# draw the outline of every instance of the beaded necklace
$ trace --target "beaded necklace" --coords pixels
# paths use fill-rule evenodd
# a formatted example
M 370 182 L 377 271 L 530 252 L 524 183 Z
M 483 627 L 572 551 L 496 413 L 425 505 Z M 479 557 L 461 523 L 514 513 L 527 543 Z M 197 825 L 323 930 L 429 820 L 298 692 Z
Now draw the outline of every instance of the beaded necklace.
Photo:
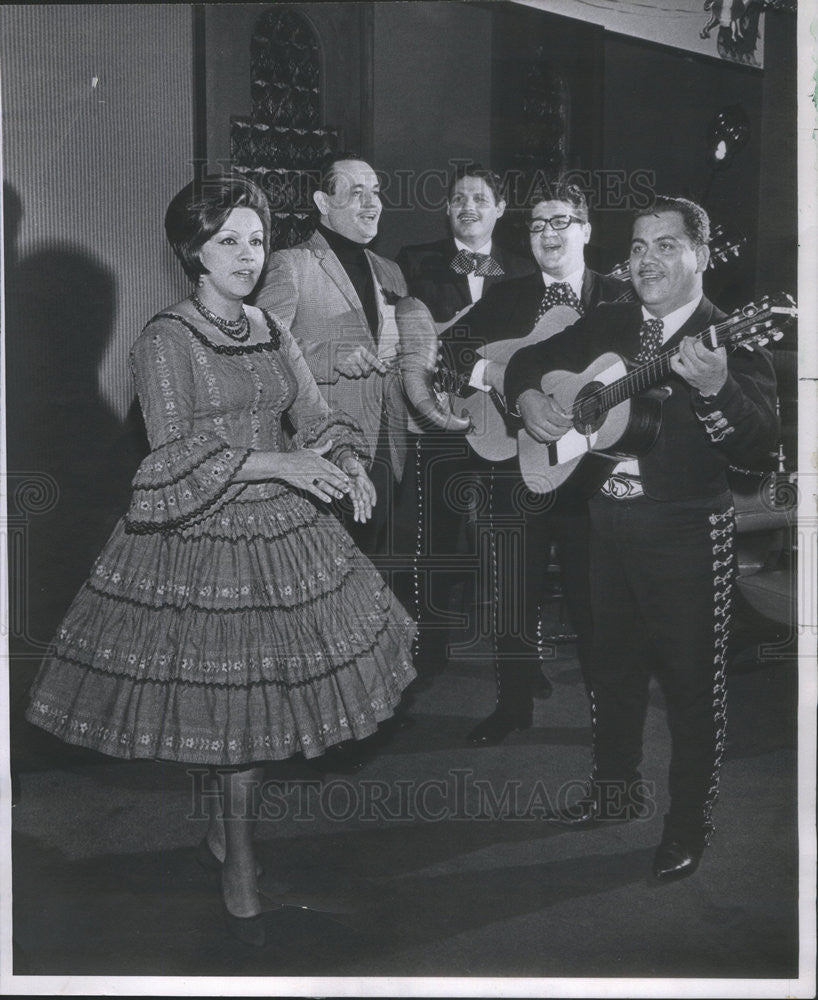
M 198 295 L 195 291 L 189 298 L 197 312 L 227 337 L 234 341 L 241 343 L 247 341 L 250 335 L 250 322 L 243 308 L 240 319 L 233 321 L 224 319 L 211 311 L 199 299 Z

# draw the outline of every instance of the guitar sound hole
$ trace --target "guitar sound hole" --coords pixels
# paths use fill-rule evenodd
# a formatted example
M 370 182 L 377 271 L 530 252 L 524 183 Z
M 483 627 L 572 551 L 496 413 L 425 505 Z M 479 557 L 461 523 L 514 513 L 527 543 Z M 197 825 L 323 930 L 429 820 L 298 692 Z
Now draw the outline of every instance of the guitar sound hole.
M 577 431 L 582 434 L 592 433 L 598 430 L 607 415 L 607 409 L 603 409 L 602 400 L 597 393 L 604 387 L 602 382 L 591 382 L 584 386 L 577 395 L 574 405 L 574 426 Z

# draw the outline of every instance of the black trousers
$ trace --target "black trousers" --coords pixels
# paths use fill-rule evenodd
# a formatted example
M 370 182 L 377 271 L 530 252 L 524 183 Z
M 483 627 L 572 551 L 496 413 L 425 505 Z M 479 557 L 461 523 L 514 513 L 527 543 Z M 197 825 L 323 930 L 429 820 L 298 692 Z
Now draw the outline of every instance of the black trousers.
M 533 709 L 532 680 L 541 663 L 541 605 L 548 592 L 547 575 L 551 545 L 555 542 L 560 563 L 562 588 L 571 620 L 578 636 L 578 652 L 587 686 L 593 636 L 589 578 L 589 521 L 586 503 L 553 505 L 553 498 L 534 494 L 525 487 L 515 460 L 491 466 L 487 462 L 476 472 L 477 498 L 471 521 L 473 544 L 479 556 L 478 604 L 485 618 L 480 628 L 493 644 L 498 712 L 516 717 L 527 717 Z
M 650 677 L 655 671 L 663 687 L 672 742 L 669 776 L 670 808 L 665 818 L 665 832 L 705 844 L 712 830 L 711 812 L 716 798 L 725 734 L 726 661 L 734 567 L 734 519 L 729 497 L 710 501 L 658 502 L 645 497 L 616 501 L 600 495 L 591 500 L 591 595 L 594 620 L 594 643 L 591 663 L 594 779 L 629 783 L 638 780 Z
M 462 611 L 459 605 L 452 606 L 453 592 L 463 600 L 475 578 L 475 560 L 468 547 L 467 516 L 470 508 L 473 478 L 471 451 L 464 435 L 434 431 L 409 437 L 404 488 L 418 498 L 414 524 L 416 548 L 415 571 L 416 599 L 420 628 L 416 665 L 420 673 L 434 674 L 444 670 L 449 657 L 449 641 Z

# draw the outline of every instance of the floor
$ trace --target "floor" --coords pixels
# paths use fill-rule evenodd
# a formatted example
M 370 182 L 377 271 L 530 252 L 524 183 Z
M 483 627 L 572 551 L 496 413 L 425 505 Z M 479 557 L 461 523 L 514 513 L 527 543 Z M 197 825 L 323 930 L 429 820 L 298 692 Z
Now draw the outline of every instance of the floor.
M 88 752 L 67 749 L 29 726 L 16 740 L 17 801 L 13 808 L 14 976 L 270 976 L 268 993 L 282 977 L 467 977 L 466 990 L 482 995 L 477 977 L 524 977 L 532 990 L 540 979 L 584 977 L 624 978 L 694 978 L 780 980 L 798 977 L 798 859 L 796 785 L 797 664 L 793 658 L 757 658 L 755 646 L 735 661 L 729 678 L 728 735 L 713 841 L 694 877 L 661 887 L 649 879 L 650 862 L 661 832 L 668 744 L 661 691 L 653 688 L 645 735 L 645 778 L 656 782 L 656 813 L 648 820 L 575 832 L 544 822 L 543 815 L 576 789 L 589 767 L 589 709 L 572 644 L 560 644 L 545 667 L 555 689 L 551 698 L 536 701 L 533 727 L 492 748 L 471 748 L 463 737 L 493 706 L 493 673 L 479 653 L 451 662 L 413 701 L 414 726 L 394 733 L 359 772 L 346 774 L 321 771 L 301 760 L 269 767 L 261 794 L 264 814 L 258 832 L 264 891 L 286 905 L 271 919 L 274 932 L 266 948 L 258 951 L 226 935 L 216 882 L 194 859 L 206 822 L 195 814 L 192 791 L 197 776 L 176 765 L 116 761 Z

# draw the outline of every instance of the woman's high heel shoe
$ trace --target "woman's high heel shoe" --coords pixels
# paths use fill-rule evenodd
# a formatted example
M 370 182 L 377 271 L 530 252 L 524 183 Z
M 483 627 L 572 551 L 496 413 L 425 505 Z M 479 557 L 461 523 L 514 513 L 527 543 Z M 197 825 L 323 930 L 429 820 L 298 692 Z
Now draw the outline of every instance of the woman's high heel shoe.
M 266 933 L 265 912 L 249 917 L 239 917 L 232 914 L 223 902 L 223 911 L 227 928 L 231 935 L 238 940 L 254 947 L 264 947 L 267 937 Z

